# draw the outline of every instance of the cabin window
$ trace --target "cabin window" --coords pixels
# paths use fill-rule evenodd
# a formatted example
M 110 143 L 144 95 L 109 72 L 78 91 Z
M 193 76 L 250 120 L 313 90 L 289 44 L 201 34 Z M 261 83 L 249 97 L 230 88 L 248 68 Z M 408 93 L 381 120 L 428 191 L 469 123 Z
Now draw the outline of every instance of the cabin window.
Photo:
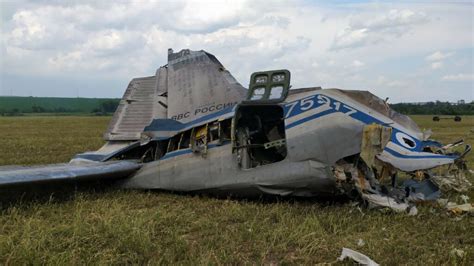
M 190 144 L 191 130 L 188 130 L 181 134 L 181 138 L 179 144 L 179 149 L 186 149 L 190 148 Z
M 204 156 L 206 156 L 207 152 L 207 145 L 209 136 L 208 131 L 208 124 L 198 127 L 194 128 L 191 134 L 191 147 L 192 151 L 196 153 L 200 153 Z
M 226 141 L 230 141 L 231 139 L 231 129 L 232 119 L 227 119 L 219 122 L 219 138 L 222 143 L 221 144 Z
M 167 153 L 170 152 L 177 150 L 178 150 L 179 146 L 179 142 L 181 138 L 181 134 L 180 134 L 173 136 L 169 141 L 167 149 Z
M 166 153 L 171 152 L 178 150 L 186 149 L 191 148 L 194 153 L 201 153 L 204 157 L 207 153 L 208 143 L 215 142 L 219 145 L 223 144 L 225 141 L 229 141 L 231 138 L 231 127 L 232 119 L 225 119 L 227 120 L 213 122 L 200 126 L 196 127 L 192 129 L 176 135 L 171 138 L 165 143 Z M 161 154 L 161 149 L 155 156 L 155 158 L 160 158 L 165 154 Z
M 216 122 L 211 123 L 209 127 L 209 142 L 213 142 L 214 141 L 219 140 L 219 122 L 216 121 Z

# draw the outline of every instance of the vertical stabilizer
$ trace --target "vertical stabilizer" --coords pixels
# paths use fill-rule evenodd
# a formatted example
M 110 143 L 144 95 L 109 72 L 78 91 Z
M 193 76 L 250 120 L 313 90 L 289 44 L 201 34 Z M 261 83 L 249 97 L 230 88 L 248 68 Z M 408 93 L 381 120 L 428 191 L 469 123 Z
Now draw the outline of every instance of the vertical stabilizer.
M 166 118 L 185 123 L 206 115 L 220 111 L 236 104 L 245 98 L 246 91 L 212 54 L 202 51 L 193 51 L 186 49 L 176 53 L 169 49 L 168 54 L 168 64 L 159 68 L 154 76 L 138 78 L 134 78 L 130 83 L 110 123 L 107 131 L 104 135 L 105 140 L 112 141 L 132 141 L 140 139 L 140 135 L 144 128 L 150 124 L 154 119 L 162 119 Z
M 139 140 L 142 129 L 151 122 L 155 115 L 154 109 L 156 94 L 156 76 L 151 76 L 149 77 L 135 78 L 130 82 L 126 91 L 125 92 L 104 136 L 105 140 Z M 165 118 L 167 113 L 161 113 Z
M 172 119 L 185 123 L 206 115 L 219 111 L 234 105 L 244 99 L 246 95 L 246 91 L 212 54 L 202 51 L 193 51 L 186 49 L 176 53 L 170 50 L 168 56 L 168 118 Z

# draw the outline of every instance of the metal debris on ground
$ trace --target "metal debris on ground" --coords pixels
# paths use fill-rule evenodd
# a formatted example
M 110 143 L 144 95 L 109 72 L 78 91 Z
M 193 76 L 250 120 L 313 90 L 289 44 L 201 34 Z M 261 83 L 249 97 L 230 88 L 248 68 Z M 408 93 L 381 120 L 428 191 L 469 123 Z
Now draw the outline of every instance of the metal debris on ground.
M 455 248 L 451 250 L 450 253 L 451 255 L 456 257 L 463 258 L 465 255 L 465 251 L 464 251 L 461 249 L 459 249 Z
M 451 160 L 446 163 L 439 163 L 427 160 L 395 160 L 383 154 L 389 144 L 390 137 L 393 133 L 391 127 L 378 124 L 372 124 L 364 127 L 362 132 L 361 151 L 360 156 L 356 158 L 345 158 L 336 162 L 333 173 L 341 193 L 350 194 L 355 192 L 368 208 L 388 208 L 396 212 L 404 212 L 411 216 L 418 215 L 418 210 L 415 205 L 424 202 L 433 202 L 441 198 L 441 190 L 446 191 L 466 192 L 472 185 L 465 176 L 469 173 L 463 158 L 471 149 L 469 145 L 455 160 Z M 462 140 L 444 146 L 435 141 L 425 140 L 425 146 L 422 150 L 431 150 L 449 157 L 453 155 L 452 148 L 463 144 Z M 409 178 L 400 185 L 397 180 L 400 174 Z M 438 169 L 437 175 L 433 175 L 432 169 Z M 466 205 L 458 210 L 466 210 Z M 438 167 L 447 164 L 446 168 Z M 407 139 L 407 143 L 415 145 Z M 464 204 L 469 200 L 464 198 Z M 443 174 L 442 169 L 447 169 Z
M 453 190 L 457 192 L 465 192 L 469 190 L 469 189 L 472 185 L 469 181 L 466 176 L 460 173 L 456 174 L 447 176 L 433 176 L 431 179 L 444 191 L 448 191 Z
M 465 195 L 460 195 L 460 199 L 464 202 L 462 203 L 468 203 L 468 202 L 470 198 L 469 196 Z
M 448 202 L 448 203 L 446 206 L 447 209 L 454 214 L 473 213 L 474 213 L 474 204 L 470 203 L 461 204 L 457 204 L 450 202 Z
M 361 253 L 348 248 L 343 248 L 342 251 L 341 255 L 338 259 L 339 261 L 343 261 L 347 258 L 351 259 L 356 262 L 363 265 L 374 266 L 378 266 L 379 264 L 374 261 L 367 256 Z

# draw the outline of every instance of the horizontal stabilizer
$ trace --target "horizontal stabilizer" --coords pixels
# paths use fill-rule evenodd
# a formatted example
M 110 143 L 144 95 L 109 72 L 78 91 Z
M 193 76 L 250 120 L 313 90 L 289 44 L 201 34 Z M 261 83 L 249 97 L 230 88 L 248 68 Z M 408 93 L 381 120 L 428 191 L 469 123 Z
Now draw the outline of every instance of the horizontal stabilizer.
M 92 163 L 82 164 L 58 164 L 26 167 L 10 166 L 6 166 L 0 167 L 0 187 L 15 185 L 22 185 L 44 183 L 58 181 L 85 181 L 126 178 L 136 171 L 141 167 L 140 163 L 133 161 L 111 161 L 109 162 Z

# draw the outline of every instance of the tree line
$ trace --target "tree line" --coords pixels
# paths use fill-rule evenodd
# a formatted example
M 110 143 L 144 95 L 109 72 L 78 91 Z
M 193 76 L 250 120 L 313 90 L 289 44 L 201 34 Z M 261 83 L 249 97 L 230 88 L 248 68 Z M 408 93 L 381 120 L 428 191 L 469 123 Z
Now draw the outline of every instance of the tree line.
M 447 102 L 435 101 L 437 102 L 417 103 L 402 103 L 390 104 L 391 108 L 400 113 L 408 115 L 474 115 L 474 102 L 462 104 L 454 104 Z M 2 108 L 0 105 L 0 115 L 4 116 L 19 115 L 26 113 L 35 113 L 39 114 L 44 113 L 92 113 L 98 115 L 106 115 L 114 113 L 119 103 L 119 99 L 108 99 L 106 100 L 102 100 L 92 107 L 80 110 L 69 107 L 58 106 L 54 107 L 49 107 L 36 104 L 26 107 Z
M 474 115 L 474 102 L 461 104 L 454 104 L 447 102 L 435 101 L 437 102 L 429 102 L 420 104 L 416 103 L 404 103 L 390 104 L 391 108 L 400 113 L 408 115 Z
M 48 107 L 47 105 L 35 104 L 31 106 L 26 106 L 22 103 L 17 106 L 8 108 L 3 108 L 0 105 L 0 116 L 15 116 L 22 115 L 28 113 L 33 113 L 37 114 L 46 113 L 72 113 L 92 113 L 96 115 L 106 115 L 114 113 L 119 103 L 119 99 L 110 99 L 106 100 L 102 100 L 95 105 L 90 107 L 81 106 L 79 107 L 72 107 L 65 102 L 65 106 L 60 106 Z

